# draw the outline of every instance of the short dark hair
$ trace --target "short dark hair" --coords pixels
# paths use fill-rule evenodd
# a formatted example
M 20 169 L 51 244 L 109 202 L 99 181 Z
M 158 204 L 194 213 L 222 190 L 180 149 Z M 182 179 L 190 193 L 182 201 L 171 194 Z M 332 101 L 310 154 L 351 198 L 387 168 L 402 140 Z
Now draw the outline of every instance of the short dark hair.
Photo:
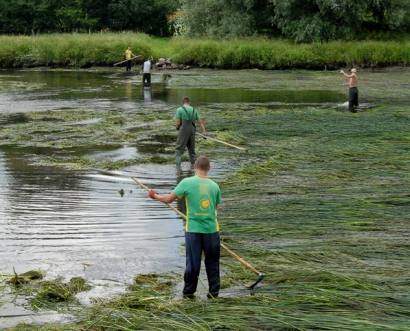
M 195 168 L 204 171 L 209 171 L 210 169 L 210 160 L 205 156 L 201 156 L 196 160 L 195 167 Z
M 184 96 L 186 97 L 183 97 L 183 103 L 190 103 L 190 98 L 188 96 Z

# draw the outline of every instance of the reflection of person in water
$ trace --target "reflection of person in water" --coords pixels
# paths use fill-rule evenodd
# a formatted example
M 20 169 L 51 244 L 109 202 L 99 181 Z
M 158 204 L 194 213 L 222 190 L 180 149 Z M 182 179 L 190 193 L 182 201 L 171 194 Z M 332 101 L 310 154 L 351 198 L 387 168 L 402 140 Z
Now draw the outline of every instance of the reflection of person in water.
M 145 88 L 144 87 L 143 92 L 144 103 L 147 103 L 148 104 L 152 102 L 152 92 L 151 88 Z

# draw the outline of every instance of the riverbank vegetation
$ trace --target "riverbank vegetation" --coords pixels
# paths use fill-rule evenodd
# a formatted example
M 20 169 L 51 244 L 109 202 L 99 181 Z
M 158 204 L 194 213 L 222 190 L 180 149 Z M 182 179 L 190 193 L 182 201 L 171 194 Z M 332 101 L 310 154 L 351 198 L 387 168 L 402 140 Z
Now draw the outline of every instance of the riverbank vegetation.
M 131 46 L 135 53 L 142 55 L 141 60 L 150 56 L 169 58 L 176 62 L 194 66 L 216 68 L 246 68 L 275 69 L 288 68 L 329 69 L 352 65 L 364 67 L 404 66 L 410 65 L 410 39 L 399 41 L 363 41 L 298 44 L 284 40 L 273 40 L 262 38 L 237 39 L 229 40 L 179 38 L 161 39 L 138 33 L 97 33 L 95 34 L 57 34 L 33 36 L 0 36 L 0 67 L 5 68 L 39 67 L 43 66 L 54 67 L 77 67 L 110 66 L 123 59 L 123 53 L 127 46 Z

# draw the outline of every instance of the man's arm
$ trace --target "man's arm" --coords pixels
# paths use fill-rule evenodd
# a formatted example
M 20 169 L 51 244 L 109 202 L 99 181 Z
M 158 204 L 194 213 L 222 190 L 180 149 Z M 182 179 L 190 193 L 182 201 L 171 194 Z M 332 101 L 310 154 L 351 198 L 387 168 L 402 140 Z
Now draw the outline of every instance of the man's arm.
M 164 203 L 171 203 L 177 199 L 177 198 L 176 194 L 172 192 L 172 193 L 160 195 L 156 191 L 152 190 L 151 189 L 148 193 L 148 196 L 152 199 L 154 199 Z
M 353 74 L 350 74 L 350 75 L 344 72 L 344 70 L 340 70 L 340 74 L 341 73 L 347 78 L 352 78 L 353 76 Z
M 206 132 L 205 123 L 203 119 L 201 119 L 198 121 L 201 127 L 202 133 L 205 134 L 206 134 Z
M 182 124 L 182 121 L 181 120 L 177 118 L 176 120 L 176 124 L 175 124 L 177 131 L 179 129 Z

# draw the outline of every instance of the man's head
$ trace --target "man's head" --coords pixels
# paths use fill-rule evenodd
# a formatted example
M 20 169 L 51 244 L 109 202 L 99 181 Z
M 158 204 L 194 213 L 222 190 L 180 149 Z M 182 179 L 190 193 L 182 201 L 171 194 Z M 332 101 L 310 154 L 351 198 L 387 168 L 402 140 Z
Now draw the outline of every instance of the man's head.
M 205 156 L 200 156 L 196 161 L 195 165 L 195 169 L 198 173 L 199 172 L 206 174 L 209 172 L 210 168 L 210 160 Z
M 352 68 L 351 71 L 351 73 L 357 73 L 357 69 L 356 68 Z
M 187 96 L 186 95 L 183 99 L 183 104 L 190 104 L 190 98 Z
M 130 50 L 131 48 L 129 45 L 127 49 Z

